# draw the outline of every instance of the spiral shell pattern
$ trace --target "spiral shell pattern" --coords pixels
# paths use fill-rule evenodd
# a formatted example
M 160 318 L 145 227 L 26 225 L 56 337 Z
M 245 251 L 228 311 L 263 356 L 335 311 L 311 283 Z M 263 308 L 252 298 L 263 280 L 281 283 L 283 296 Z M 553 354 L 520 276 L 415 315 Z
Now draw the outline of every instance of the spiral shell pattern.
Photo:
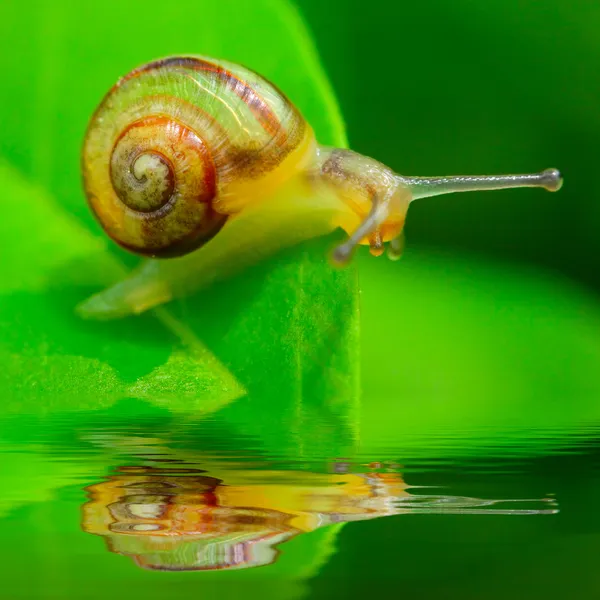
M 82 161 L 85 191 L 91 208 L 108 235 L 123 247 L 140 254 L 156 257 L 178 256 L 196 249 L 216 234 L 230 216 L 291 176 L 308 158 L 314 145 L 312 132 L 298 111 L 277 88 L 255 73 L 234 64 L 198 57 L 172 57 L 144 65 L 125 76 L 108 93 L 92 117 L 85 138 Z

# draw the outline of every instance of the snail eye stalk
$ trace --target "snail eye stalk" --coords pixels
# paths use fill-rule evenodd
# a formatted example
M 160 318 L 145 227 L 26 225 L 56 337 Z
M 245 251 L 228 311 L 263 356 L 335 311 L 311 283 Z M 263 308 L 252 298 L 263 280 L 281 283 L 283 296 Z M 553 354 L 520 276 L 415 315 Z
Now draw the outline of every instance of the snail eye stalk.
M 562 187 L 563 181 L 561 174 L 557 169 L 547 169 L 539 173 L 529 174 L 478 176 L 417 177 L 403 177 L 402 182 L 410 188 L 413 200 L 428 197 L 458 192 L 483 191 L 528 187 L 543 188 L 552 192 L 558 191 Z

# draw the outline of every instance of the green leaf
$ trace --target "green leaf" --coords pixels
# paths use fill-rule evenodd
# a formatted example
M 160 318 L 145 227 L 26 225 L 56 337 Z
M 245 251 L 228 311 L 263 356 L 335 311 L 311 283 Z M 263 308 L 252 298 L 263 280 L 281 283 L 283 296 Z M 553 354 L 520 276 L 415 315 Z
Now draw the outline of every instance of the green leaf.
M 7 243 L 0 246 L 0 262 L 3 266 L 3 277 L 0 283 L 0 356 L 4 368 L 0 374 L 0 385 L 7 400 L 3 406 L 3 411 L 36 412 L 94 409 L 106 406 L 125 395 L 160 401 L 177 392 L 176 406 L 189 401 L 189 378 L 193 379 L 196 388 L 191 400 L 217 396 L 221 403 L 237 398 L 245 392 L 229 372 L 185 327 L 163 311 L 138 323 L 122 323 L 115 327 L 98 328 L 81 321 L 72 310 L 83 289 L 102 285 L 123 274 L 124 269 L 106 250 L 104 241 L 92 235 L 56 204 L 44 189 L 29 183 L 11 167 L 0 163 L 0 180 L 4 194 L 3 205 L 9 217 L 0 223 L 0 234 Z M 137 359 L 132 365 L 131 355 Z M 142 376 L 139 370 L 149 372 Z
M 322 143 L 343 146 L 346 142 L 338 109 L 302 21 L 286 0 L 233 1 L 219 4 L 208 0 L 182 0 L 157 16 L 150 3 L 110 0 L 100 3 L 34 1 L 32 10 L 24 11 L 20 3 L 10 0 L 0 7 L 0 35 L 10 51 L 0 57 L 4 78 L 0 115 L 0 155 L 5 161 L 0 169 L 3 209 L 0 281 L 0 354 L 6 367 L 0 377 L 0 392 L 9 398 L 2 411 L 57 411 L 106 407 L 121 398 L 138 398 L 174 410 L 202 415 L 245 397 L 246 403 L 230 417 L 240 422 L 250 413 L 256 432 L 279 430 L 279 441 L 289 438 L 281 426 L 292 414 L 308 433 L 311 422 L 334 409 L 347 417 L 350 437 L 357 392 L 357 333 L 356 274 L 351 270 L 334 272 L 325 261 L 330 239 L 302 245 L 200 294 L 140 317 L 109 324 L 80 321 L 72 311 L 78 302 L 120 278 L 137 261 L 108 242 L 87 208 L 80 184 L 79 154 L 87 121 L 104 94 L 122 74 L 151 59 L 175 53 L 204 54 L 243 63 L 275 82 L 304 113 Z

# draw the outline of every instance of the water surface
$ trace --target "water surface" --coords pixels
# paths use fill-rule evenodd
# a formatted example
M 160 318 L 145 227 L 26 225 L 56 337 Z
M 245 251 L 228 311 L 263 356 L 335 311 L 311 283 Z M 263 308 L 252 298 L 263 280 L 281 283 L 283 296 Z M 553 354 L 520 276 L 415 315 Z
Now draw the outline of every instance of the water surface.
M 357 597 L 389 589 L 412 598 L 593 598 L 600 587 L 595 561 L 600 538 L 596 507 L 599 488 L 597 431 L 588 429 L 559 436 L 557 431 L 532 432 L 555 443 L 536 450 L 508 430 L 486 445 L 486 432 L 431 432 L 412 439 L 383 439 L 367 448 L 357 442 L 339 449 L 345 455 L 331 455 L 307 447 L 279 452 L 267 440 L 246 436 L 218 416 L 197 420 L 149 414 L 135 417 L 114 410 L 101 414 L 77 414 L 49 417 L 15 416 L 2 420 L 0 517 L 2 528 L 2 598 L 174 598 L 212 594 L 222 597 L 301 598 Z M 336 426 L 334 421 L 323 426 L 323 435 Z

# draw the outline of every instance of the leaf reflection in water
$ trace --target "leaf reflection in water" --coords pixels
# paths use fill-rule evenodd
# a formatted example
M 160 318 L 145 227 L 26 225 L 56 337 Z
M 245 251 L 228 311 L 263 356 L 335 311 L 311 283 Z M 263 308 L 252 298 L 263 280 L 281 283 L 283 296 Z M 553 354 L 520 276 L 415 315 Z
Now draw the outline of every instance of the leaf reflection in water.
M 536 500 L 543 508 L 502 508 L 504 504 L 529 504 L 531 500 L 487 500 L 465 497 L 411 494 L 400 473 L 363 468 L 364 472 L 341 472 L 338 464 L 329 474 L 282 471 L 240 471 L 217 468 L 211 476 L 201 468 L 122 467 L 117 474 L 87 488 L 89 500 L 83 507 L 83 531 L 105 537 L 110 551 L 132 557 L 137 565 L 146 569 L 174 571 L 244 569 L 267 565 L 276 561 L 279 553 L 278 546 L 294 537 L 328 525 L 395 515 L 415 513 L 531 515 L 558 513 L 554 499 Z

